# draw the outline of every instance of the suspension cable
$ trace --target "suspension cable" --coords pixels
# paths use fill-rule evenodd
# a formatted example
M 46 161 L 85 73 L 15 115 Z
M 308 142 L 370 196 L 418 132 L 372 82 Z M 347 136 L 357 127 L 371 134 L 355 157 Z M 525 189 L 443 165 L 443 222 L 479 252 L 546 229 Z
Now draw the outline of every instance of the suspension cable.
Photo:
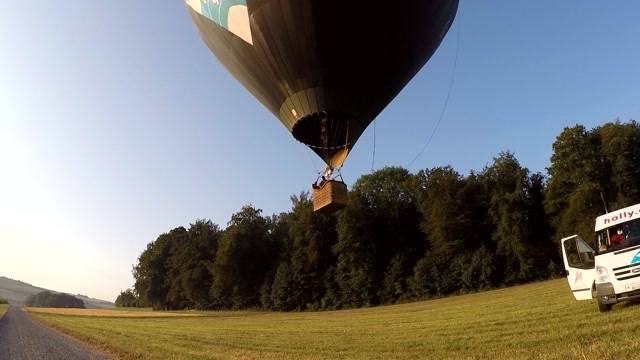
M 460 43 L 461 23 L 459 20 L 457 31 L 457 43 L 456 48 L 453 68 L 449 84 L 447 95 L 444 103 L 443 108 L 432 132 L 426 142 L 422 148 L 417 154 L 409 163 L 406 168 L 410 168 L 414 163 L 424 152 L 430 144 L 439 128 L 440 125 L 446 113 L 454 84 L 457 70 L 458 60 L 460 48 Z

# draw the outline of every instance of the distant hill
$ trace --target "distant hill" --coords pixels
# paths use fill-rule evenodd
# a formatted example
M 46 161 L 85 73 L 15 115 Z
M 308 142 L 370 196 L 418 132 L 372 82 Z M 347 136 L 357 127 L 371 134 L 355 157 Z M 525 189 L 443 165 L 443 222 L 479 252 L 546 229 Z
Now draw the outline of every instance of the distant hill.
M 58 308 L 87 308 L 82 300 L 70 294 L 57 293 L 46 291 L 44 291 L 37 294 L 29 296 L 25 301 L 25 305 L 31 307 Z
M 115 304 L 109 301 L 92 298 L 89 297 L 85 295 L 76 294 L 75 297 L 80 299 L 84 301 L 86 307 L 89 308 L 114 308 Z
M 22 306 L 28 297 L 42 292 L 47 291 L 54 293 L 61 293 L 59 292 L 35 286 L 18 280 L 14 280 L 0 275 L 0 297 L 6 298 L 11 305 Z M 90 298 L 84 295 L 77 295 L 74 297 L 81 299 L 84 303 L 86 308 L 112 308 L 116 306 L 112 303 L 104 300 Z

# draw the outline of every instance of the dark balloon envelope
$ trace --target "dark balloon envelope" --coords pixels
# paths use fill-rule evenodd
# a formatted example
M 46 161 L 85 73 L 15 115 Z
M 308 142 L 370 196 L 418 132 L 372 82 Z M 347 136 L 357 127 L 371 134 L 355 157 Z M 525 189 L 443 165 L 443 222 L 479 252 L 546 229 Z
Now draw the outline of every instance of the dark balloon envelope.
M 424 65 L 436 50 L 450 27 L 457 12 L 458 0 L 407 0 L 403 1 L 361 0 L 187 0 L 188 9 L 205 43 L 225 67 L 265 106 L 286 126 L 296 139 L 310 147 L 332 168 L 340 166 L 364 130 Z

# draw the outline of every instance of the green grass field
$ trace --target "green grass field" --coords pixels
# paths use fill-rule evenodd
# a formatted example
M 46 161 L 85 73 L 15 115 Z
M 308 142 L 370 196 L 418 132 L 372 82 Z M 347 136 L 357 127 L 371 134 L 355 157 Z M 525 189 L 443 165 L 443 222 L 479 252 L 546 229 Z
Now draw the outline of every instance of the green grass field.
M 0 318 L 2 318 L 6 312 L 8 308 L 8 305 L 6 304 L 0 304 Z
M 355 310 L 306 313 L 209 312 L 200 317 L 136 318 L 105 317 L 33 313 L 34 317 L 65 332 L 126 359 L 432 359 L 614 359 L 636 357 L 640 352 L 640 304 L 619 304 L 609 313 L 600 314 L 594 302 L 574 300 L 564 279 L 475 294 L 415 303 Z

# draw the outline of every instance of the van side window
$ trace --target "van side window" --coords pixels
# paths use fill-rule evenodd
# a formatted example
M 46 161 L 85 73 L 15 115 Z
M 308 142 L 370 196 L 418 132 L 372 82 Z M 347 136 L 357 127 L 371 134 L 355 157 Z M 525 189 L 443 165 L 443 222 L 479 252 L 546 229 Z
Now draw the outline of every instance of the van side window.
M 594 256 L 594 252 L 583 240 L 579 238 L 564 241 L 564 245 L 568 263 L 570 267 L 582 269 L 590 269 L 594 268 L 595 264 Z
M 601 231 L 596 234 L 595 248 L 597 249 L 598 253 L 606 252 L 608 248 L 608 243 L 607 238 L 608 240 L 608 235 L 606 231 Z

